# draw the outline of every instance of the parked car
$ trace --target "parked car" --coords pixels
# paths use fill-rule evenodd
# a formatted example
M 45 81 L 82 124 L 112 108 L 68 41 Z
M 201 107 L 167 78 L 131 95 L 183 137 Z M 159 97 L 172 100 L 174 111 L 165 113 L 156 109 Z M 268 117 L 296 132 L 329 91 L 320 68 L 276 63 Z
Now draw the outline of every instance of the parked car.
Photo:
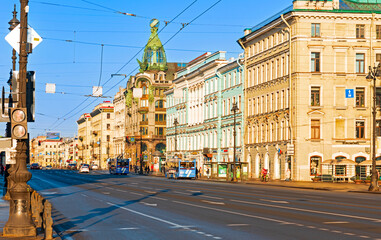
M 90 172 L 89 165 L 85 164 L 84 164 L 80 167 L 79 172 L 80 173 L 89 173 Z
M 69 164 L 68 167 L 69 170 L 77 170 L 77 166 L 74 162 L 74 164 Z
M 97 164 L 93 164 L 92 166 L 91 164 L 91 169 L 93 170 L 97 170 L 98 169 L 98 165 Z
M 33 170 L 40 170 L 41 169 L 41 165 L 40 167 L 39 163 L 33 163 L 30 165 L 30 169 Z
M 44 168 L 47 170 L 51 170 L 52 168 L 52 166 L 50 165 L 48 165 Z

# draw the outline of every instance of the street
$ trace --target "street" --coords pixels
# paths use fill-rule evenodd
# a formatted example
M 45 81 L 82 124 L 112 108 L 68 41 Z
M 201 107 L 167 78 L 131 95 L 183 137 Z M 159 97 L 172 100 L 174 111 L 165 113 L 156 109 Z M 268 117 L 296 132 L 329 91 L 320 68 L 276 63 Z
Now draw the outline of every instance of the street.
M 261 185 L 235 184 L 188 180 L 171 180 L 159 177 L 134 175 L 122 176 L 107 175 L 105 171 L 93 171 L 89 174 L 80 174 L 76 171 L 62 170 L 35 170 L 29 184 L 53 204 L 53 214 L 55 229 L 63 239 L 261 239 L 381 239 L 381 195 L 293 189 Z

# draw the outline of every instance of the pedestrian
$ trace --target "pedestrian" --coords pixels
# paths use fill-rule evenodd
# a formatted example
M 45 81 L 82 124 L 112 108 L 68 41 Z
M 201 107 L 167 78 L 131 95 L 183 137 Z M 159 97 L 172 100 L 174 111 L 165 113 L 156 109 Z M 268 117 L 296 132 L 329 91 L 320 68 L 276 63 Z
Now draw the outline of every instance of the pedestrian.
M 195 173 L 195 178 L 198 178 L 198 170 L 196 166 Z
M 209 168 L 207 168 L 206 171 L 207 178 L 209 179 Z
M 202 176 L 202 170 L 200 166 L 199 171 L 199 178 L 203 177 Z

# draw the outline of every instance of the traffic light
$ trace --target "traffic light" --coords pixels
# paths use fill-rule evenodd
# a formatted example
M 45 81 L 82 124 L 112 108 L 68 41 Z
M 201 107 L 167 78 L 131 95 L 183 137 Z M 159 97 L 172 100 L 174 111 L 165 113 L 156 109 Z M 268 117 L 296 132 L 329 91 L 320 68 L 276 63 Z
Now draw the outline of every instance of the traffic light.
M 11 108 L 11 131 L 12 139 L 28 139 L 27 126 L 27 112 L 26 108 Z

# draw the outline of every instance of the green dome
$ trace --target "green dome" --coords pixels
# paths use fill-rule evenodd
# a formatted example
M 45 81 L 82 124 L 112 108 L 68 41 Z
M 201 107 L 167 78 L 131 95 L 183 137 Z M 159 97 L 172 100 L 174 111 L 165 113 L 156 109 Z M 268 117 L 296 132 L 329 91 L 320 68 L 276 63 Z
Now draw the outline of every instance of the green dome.
M 167 71 L 168 69 L 165 51 L 163 46 L 158 36 L 158 32 L 159 22 L 157 19 L 152 19 L 150 23 L 151 30 L 151 34 L 149 38 L 148 42 L 145 48 L 143 57 L 142 62 L 138 60 L 138 62 L 140 66 L 140 72 L 149 71 L 149 70 L 160 71 Z

